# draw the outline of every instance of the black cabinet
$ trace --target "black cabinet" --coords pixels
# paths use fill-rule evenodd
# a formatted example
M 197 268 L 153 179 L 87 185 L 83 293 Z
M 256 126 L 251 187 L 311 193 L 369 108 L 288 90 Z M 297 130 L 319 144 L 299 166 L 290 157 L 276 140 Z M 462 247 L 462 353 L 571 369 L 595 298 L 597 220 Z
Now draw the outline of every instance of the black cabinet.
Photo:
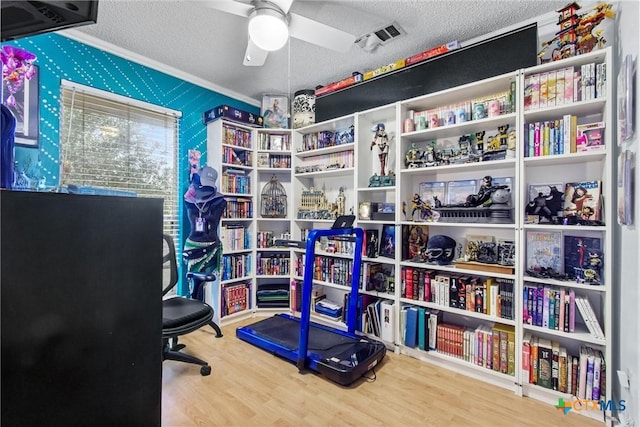
M 3 425 L 110 425 L 160 425 L 162 361 L 161 357 L 162 199 L 153 199 L 0 191 L 1 377 L 1 421 Z

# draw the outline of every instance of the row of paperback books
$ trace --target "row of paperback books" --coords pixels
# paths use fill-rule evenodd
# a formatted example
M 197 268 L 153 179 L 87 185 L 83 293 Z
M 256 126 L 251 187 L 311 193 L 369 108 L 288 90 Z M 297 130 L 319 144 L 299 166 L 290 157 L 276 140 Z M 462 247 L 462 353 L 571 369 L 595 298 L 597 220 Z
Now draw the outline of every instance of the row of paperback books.
M 479 325 L 474 329 L 460 325 L 443 322 L 442 312 L 438 310 L 411 306 L 405 306 L 401 312 L 401 324 L 405 325 L 402 331 L 402 342 L 408 347 L 428 351 L 434 351 L 464 360 L 472 364 L 509 375 L 515 375 L 515 326 L 501 324 Z
M 258 231 L 256 237 L 257 243 L 257 248 L 270 248 L 274 246 L 274 231 Z
M 222 287 L 221 310 L 221 316 L 225 316 L 246 310 L 250 307 L 250 301 L 251 283 L 239 283 L 241 284 L 225 285 Z
M 256 275 L 288 275 L 290 272 L 290 259 L 288 254 L 276 254 L 266 255 L 262 253 L 258 253 L 256 256 Z
M 316 256 L 314 260 L 313 271 L 313 279 L 345 286 L 350 286 L 352 277 L 353 259 L 338 258 L 323 256 Z M 296 275 L 302 277 L 304 274 L 305 264 L 304 266 L 305 254 L 296 254 L 296 259 L 294 263 L 294 270 Z
M 550 329 L 566 332 L 575 332 L 575 290 L 558 289 L 543 285 L 537 286 L 525 286 L 523 290 L 523 323 Z
M 243 250 L 251 248 L 251 235 L 248 228 L 242 224 L 226 224 L 221 227 L 220 237 L 225 250 Z
M 351 144 L 354 142 L 353 126 L 348 129 L 343 131 L 334 132 L 326 130 L 307 134 L 303 134 L 301 151 L 305 152 L 334 146 L 338 145 Z
M 284 169 L 291 168 L 291 164 L 292 164 L 290 155 L 278 155 L 267 153 L 258 153 L 257 164 L 258 167 L 273 168 L 280 169 Z
M 593 308 L 587 297 L 583 296 L 576 296 L 574 290 L 556 289 L 549 286 L 538 285 L 537 287 L 525 286 L 523 292 L 523 322 L 529 324 L 545 328 L 567 332 L 575 332 L 576 307 L 588 330 L 594 338 L 605 340 L 604 333 Z
M 577 125 L 577 116 L 566 115 L 561 119 L 551 120 L 525 124 L 524 141 L 524 157 L 537 157 L 589 151 L 604 150 L 605 146 L 604 134 L 605 122 L 597 122 Z
M 225 144 L 236 146 L 238 147 L 251 148 L 251 132 L 244 129 L 237 128 L 225 123 L 223 126 L 224 137 L 223 142 Z
M 220 191 L 224 193 L 245 194 L 251 194 L 251 176 L 245 176 L 245 171 L 240 169 L 226 169 L 221 177 L 221 182 Z
M 295 173 L 302 173 L 315 172 L 327 170 L 346 168 L 350 168 L 354 166 L 354 150 L 347 150 L 344 151 L 322 155 L 307 157 L 300 162 L 300 166 L 296 166 Z
M 225 197 L 227 203 L 224 211 L 223 218 L 238 218 L 245 219 L 252 218 L 253 214 L 253 204 L 252 200 L 248 198 L 234 197 Z
M 230 255 L 223 255 L 222 260 L 222 280 L 230 280 L 249 276 L 251 273 L 252 254 L 232 254 Z
M 239 149 L 231 146 L 222 146 L 222 161 L 223 163 L 241 166 L 252 166 L 252 153 L 249 151 L 243 149 Z
M 527 333 L 523 339 L 522 364 L 523 379 L 528 379 L 529 383 L 575 396 L 580 399 L 590 399 L 598 401 L 606 397 L 606 368 L 603 354 L 600 350 L 587 346 L 581 346 L 578 355 L 570 355 L 566 348 L 561 346 L 558 342 L 543 338 L 537 337 Z
M 289 134 L 277 134 L 259 133 L 258 142 L 258 146 L 260 150 L 286 151 L 290 151 L 291 147 Z
M 395 306 L 392 301 L 380 299 L 373 299 L 370 297 L 361 299 L 364 309 L 358 311 L 361 317 L 361 331 L 367 334 L 373 335 L 380 338 L 385 341 L 390 342 L 394 341 L 394 329 L 395 319 L 394 321 Z
M 481 313 L 491 316 L 514 320 L 514 279 L 462 275 L 440 272 L 419 268 L 403 267 L 401 273 L 401 297 L 428 302 L 443 306 Z
M 551 107 L 606 96 L 606 65 L 591 63 L 576 67 L 569 67 L 562 69 L 529 75 L 525 78 L 524 97 L 524 110 L 532 110 Z

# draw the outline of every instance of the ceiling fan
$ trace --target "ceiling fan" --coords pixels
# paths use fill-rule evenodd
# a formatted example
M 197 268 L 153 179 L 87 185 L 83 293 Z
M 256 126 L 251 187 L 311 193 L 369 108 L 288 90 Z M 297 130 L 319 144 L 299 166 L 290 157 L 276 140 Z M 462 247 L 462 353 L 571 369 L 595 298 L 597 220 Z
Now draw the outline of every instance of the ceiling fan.
M 249 38 L 243 62 L 244 66 L 260 66 L 264 64 L 269 51 L 275 51 L 284 46 L 290 36 L 323 47 L 341 52 L 347 52 L 355 42 L 356 37 L 348 33 L 294 13 L 288 13 L 294 0 L 254 0 L 249 3 L 231 0 L 210 0 L 205 3 L 208 7 L 232 14 L 249 18 L 248 30 Z

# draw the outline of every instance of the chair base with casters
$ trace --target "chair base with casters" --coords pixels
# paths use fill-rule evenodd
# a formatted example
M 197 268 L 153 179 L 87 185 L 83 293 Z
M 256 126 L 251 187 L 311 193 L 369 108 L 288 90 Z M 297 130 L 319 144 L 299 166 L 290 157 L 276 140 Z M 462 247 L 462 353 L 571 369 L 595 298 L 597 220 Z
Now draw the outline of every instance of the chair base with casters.
M 199 365 L 201 375 L 206 376 L 211 373 L 211 368 L 207 362 L 195 356 L 181 352 L 186 346 L 178 343 L 178 337 L 192 332 L 208 325 L 212 326 L 221 337 L 220 329 L 213 322 L 214 310 L 211 306 L 200 300 L 185 297 L 173 296 L 162 301 L 163 312 L 162 325 L 162 360 L 171 360 Z M 163 266 L 164 272 L 163 277 L 168 283 L 163 286 L 162 294 L 163 298 L 177 285 L 178 281 L 177 263 L 173 238 L 167 235 L 163 235 L 165 251 L 163 255 Z M 208 281 L 215 280 L 215 276 L 209 274 Z M 167 271 L 166 264 L 169 267 Z
M 206 376 L 210 374 L 211 368 L 207 362 L 192 355 L 180 352 L 186 346 L 183 344 L 178 344 L 178 336 L 191 332 L 213 322 L 211 320 L 213 316 L 213 309 L 200 301 L 179 297 L 175 297 L 163 301 L 163 360 L 172 360 L 201 365 L 201 375 Z
M 216 276 L 210 273 L 194 272 L 188 272 L 186 276 L 189 281 L 191 281 L 194 292 L 208 282 L 212 282 L 216 280 Z M 220 327 L 216 323 L 211 320 L 208 324 L 213 328 L 216 334 L 216 338 L 219 338 L 223 336 Z

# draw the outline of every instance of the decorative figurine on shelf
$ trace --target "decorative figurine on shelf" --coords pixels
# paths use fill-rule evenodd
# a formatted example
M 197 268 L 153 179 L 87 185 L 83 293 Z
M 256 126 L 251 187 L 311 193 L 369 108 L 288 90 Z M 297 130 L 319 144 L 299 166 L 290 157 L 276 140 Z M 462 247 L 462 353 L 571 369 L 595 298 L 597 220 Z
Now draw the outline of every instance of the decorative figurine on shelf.
M 340 216 L 345 214 L 345 205 L 346 197 L 344 191 L 344 187 L 340 187 L 339 190 L 339 195 L 338 195 L 336 200 L 337 210 L 337 216 Z
M 261 216 L 265 218 L 283 218 L 287 216 L 287 196 L 284 188 L 275 175 L 273 175 L 271 179 L 263 188 L 261 195 Z
M 460 152 L 459 163 L 468 163 L 471 159 L 471 144 L 470 135 L 462 135 L 459 139 L 458 143 Z
M 499 148 L 501 150 L 506 150 L 508 147 L 508 138 L 509 138 L 508 134 L 509 124 L 508 124 L 503 125 L 498 127 L 499 135 L 499 139 L 500 143 Z
M 427 202 L 423 201 L 418 193 L 415 193 L 413 196 L 411 203 L 412 203 L 411 207 L 412 208 L 410 221 L 414 221 L 414 216 L 417 210 L 419 213 L 419 220 L 424 221 L 437 221 L 439 217 L 438 213 L 432 210 L 431 205 Z
M 410 169 L 421 168 L 432 166 L 436 165 L 435 154 L 435 140 L 427 144 L 425 151 L 420 152 L 422 151 L 417 147 L 416 143 L 412 143 L 408 149 L 405 155 L 405 166 Z
M 382 123 L 378 123 L 372 130 L 374 133 L 374 137 L 371 143 L 370 148 L 372 151 L 374 146 L 378 146 L 378 155 L 380 163 L 380 176 L 386 176 L 386 168 L 390 146 L 390 142 L 391 142 L 385 129 L 385 125 Z
M 410 146 L 405 155 L 405 166 L 411 168 L 413 164 L 418 162 L 422 156 L 415 142 L 413 142 Z
M 450 264 L 453 260 L 455 255 L 455 251 L 457 243 L 453 238 L 445 235 L 434 235 L 429 238 L 427 243 L 426 260 L 428 262 L 440 265 L 445 265 Z
M 602 35 L 603 29 L 596 29 L 605 18 L 615 18 L 615 13 L 612 9 L 612 4 L 602 2 L 597 4 L 587 12 L 582 14 L 576 13 L 581 7 L 577 2 L 573 2 L 556 11 L 559 13 L 558 24 L 559 30 L 553 39 L 542 43 L 542 50 L 537 54 L 540 61 L 544 63 L 590 52 L 596 48 L 601 49 L 607 43 Z M 552 49 L 551 56 L 547 58 L 547 51 L 550 47 Z
M 484 143 L 485 131 L 475 132 L 476 145 L 475 143 L 475 151 L 474 149 L 475 154 L 479 159 L 481 162 L 483 158 L 484 148 Z
M 369 178 L 369 187 L 380 187 L 381 185 L 381 177 L 375 173 L 374 174 L 374 175 Z
M 390 169 L 386 176 L 381 177 L 381 186 L 394 186 L 395 184 L 395 173 L 391 170 Z
M 469 207 L 475 207 L 483 205 L 490 205 L 492 202 L 491 197 L 494 192 L 499 189 L 505 189 L 509 187 L 505 185 L 496 186 L 492 185 L 492 177 L 487 175 L 482 180 L 482 182 L 477 194 L 473 194 L 468 196 L 464 205 L 464 206 Z

